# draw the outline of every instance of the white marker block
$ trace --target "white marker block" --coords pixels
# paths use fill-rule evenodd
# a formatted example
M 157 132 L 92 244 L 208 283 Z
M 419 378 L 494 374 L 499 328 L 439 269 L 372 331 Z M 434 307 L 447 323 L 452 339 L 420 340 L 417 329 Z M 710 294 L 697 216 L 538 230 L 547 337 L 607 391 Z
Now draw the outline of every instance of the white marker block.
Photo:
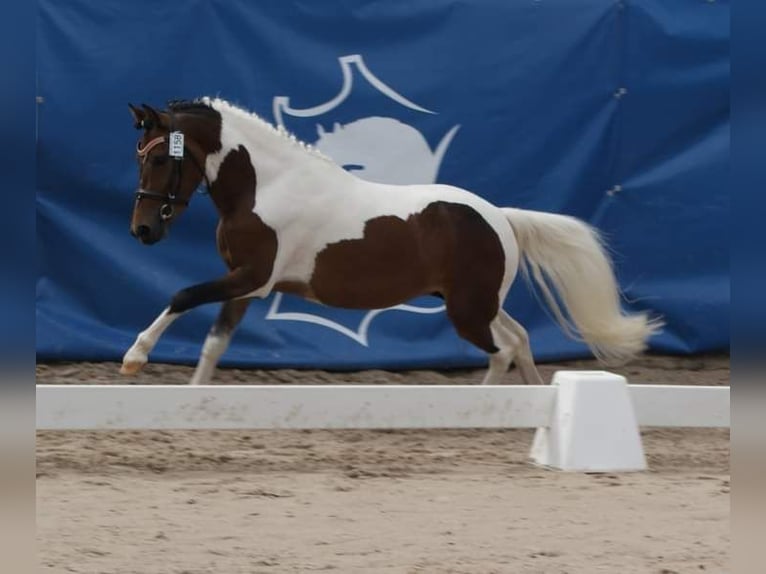
M 604 371 L 557 371 L 551 382 L 558 390 L 549 427 L 538 427 L 530 454 L 535 463 L 564 471 L 591 472 L 617 472 L 640 471 L 647 468 L 639 430 L 627 383 L 624 377 Z

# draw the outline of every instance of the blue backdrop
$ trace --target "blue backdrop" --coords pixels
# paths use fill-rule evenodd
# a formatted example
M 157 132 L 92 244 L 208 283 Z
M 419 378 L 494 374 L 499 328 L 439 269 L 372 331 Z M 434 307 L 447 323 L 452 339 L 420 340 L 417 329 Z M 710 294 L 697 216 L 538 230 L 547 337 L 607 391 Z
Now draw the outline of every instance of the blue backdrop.
M 254 111 L 314 144 L 318 139 L 317 123 L 327 130 L 375 117 L 394 119 L 418 131 L 432 151 L 455 129 L 439 160 L 436 180 L 468 188 L 497 204 L 571 214 L 597 225 L 611 243 L 627 308 L 660 312 L 668 321 L 665 332 L 650 342 L 655 351 L 690 353 L 728 347 L 729 274 L 728 269 L 729 5 L 695 0 L 521 0 L 369 2 L 265 2 L 193 0 L 173 3 L 69 0 L 41 0 L 38 32 L 37 359 L 117 360 L 178 289 L 211 279 L 225 271 L 214 247 L 215 211 L 208 197 L 196 196 L 168 239 L 151 248 L 140 245 L 127 232 L 137 178 L 134 150 L 137 137 L 126 104 L 144 102 L 160 106 L 170 99 L 218 95 Z M 231 365 L 343 368 L 477 365 L 485 361 L 483 354 L 458 338 L 434 298 L 413 302 L 420 312 L 393 310 L 373 315 L 322 308 L 291 297 L 255 301 L 222 362 Z M 529 329 L 537 360 L 586 356 L 588 349 L 565 338 L 519 279 L 505 307 Z M 219 307 L 211 305 L 193 311 L 173 325 L 151 355 L 153 360 L 193 363 Z

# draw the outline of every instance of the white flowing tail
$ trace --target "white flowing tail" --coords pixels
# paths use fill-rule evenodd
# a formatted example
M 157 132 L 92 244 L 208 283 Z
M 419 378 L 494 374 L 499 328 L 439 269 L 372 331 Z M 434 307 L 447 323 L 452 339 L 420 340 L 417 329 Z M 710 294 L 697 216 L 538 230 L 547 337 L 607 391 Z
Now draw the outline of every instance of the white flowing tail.
M 521 268 L 526 279 L 533 278 L 565 333 L 574 339 L 584 341 L 598 359 L 610 363 L 623 363 L 645 349 L 647 339 L 662 328 L 663 322 L 659 319 L 650 319 L 646 313 L 626 314 L 620 306 L 620 293 L 610 259 L 596 230 L 578 219 L 568 216 L 510 208 L 502 208 L 515 233 L 521 253 Z M 552 291 L 551 286 L 559 296 L 569 315 L 565 315 Z

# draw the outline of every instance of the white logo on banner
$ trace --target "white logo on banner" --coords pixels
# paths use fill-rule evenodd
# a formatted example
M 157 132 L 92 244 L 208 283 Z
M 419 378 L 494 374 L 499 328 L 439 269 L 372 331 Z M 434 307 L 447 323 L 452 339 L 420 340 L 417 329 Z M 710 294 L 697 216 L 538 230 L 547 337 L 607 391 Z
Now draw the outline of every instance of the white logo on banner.
M 336 162 L 363 179 L 387 184 L 424 184 L 435 183 L 443 157 L 460 126 L 456 125 L 447 132 L 433 150 L 419 130 L 395 118 L 374 115 L 374 109 L 370 115 L 345 124 L 335 122 L 331 128 L 325 128 L 321 122 L 322 116 L 335 109 L 347 99 L 353 88 L 355 77 L 360 76 L 379 92 L 404 107 L 425 114 L 436 114 L 414 103 L 377 78 L 367 67 L 361 55 L 355 54 L 338 58 L 344 80 L 340 92 L 327 102 L 308 108 L 292 108 L 286 96 L 274 97 L 273 112 L 277 125 L 288 128 L 284 123 L 285 116 L 297 118 L 317 118 L 317 138 L 313 145 Z M 405 304 L 385 309 L 374 310 L 364 314 L 357 328 L 353 329 L 316 313 L 282 311 L 283 295 L 276 293 L 266 318 L 270 320 L 303 321 L 326 327 L 343 334 L 363 345 L 368 347 L 368 329 L 373 319 L 382 312 L 393 310 L 424 314 L 438 313 L 444 310 L 444 306 L 426 307 Z M 321 312 L 321 307 L 317 306 L 317 313 Z

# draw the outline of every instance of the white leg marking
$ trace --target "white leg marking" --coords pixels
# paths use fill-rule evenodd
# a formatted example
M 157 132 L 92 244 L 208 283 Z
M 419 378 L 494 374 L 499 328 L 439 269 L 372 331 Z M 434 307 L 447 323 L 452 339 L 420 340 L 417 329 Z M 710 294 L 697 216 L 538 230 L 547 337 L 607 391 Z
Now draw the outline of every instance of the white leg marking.
M 515 338 L 518 342 L 515 351 L 516 355 L 514 360 L 519 369 L 520 374 L 524 383 L 530 385 L 541 385 L 545 384 L 538 371 L 535 365 L 529 342 L 529 338 L 527 332 L 524 327 L 503 311 L 501 310 L 499 314 L 500 321 L 504 328 L 508 330 Z
M 228 347 L 232 334 L 230 333 L 211 333 L 206 338 L 201 354 L 200 359 L 190 382 L 191 385 L 203 385 L 209 383 L 219 360 L 222 355 Z
M 489 385 L 500 384 L 507 372 L 516 350 L 516 343 L 513 339 L 512 335 L 504 328 L 497 316 L 492 322 L 490 327 L 495 345 L 500 349 L 498 351 L 490 355 L 488 370 L 482 382 L 483 385 Z
M 125 354 L 123 358 L 122 366 L 120 370 L 121 374 L 135 374 L 145 365 L 148 360 L 148 355 L 154 347 L 162 334 L 181 314 L 179 313 L 170 313 L 167 307 L 154 321 L 149 327 L 138 335 L 134 343 Z

